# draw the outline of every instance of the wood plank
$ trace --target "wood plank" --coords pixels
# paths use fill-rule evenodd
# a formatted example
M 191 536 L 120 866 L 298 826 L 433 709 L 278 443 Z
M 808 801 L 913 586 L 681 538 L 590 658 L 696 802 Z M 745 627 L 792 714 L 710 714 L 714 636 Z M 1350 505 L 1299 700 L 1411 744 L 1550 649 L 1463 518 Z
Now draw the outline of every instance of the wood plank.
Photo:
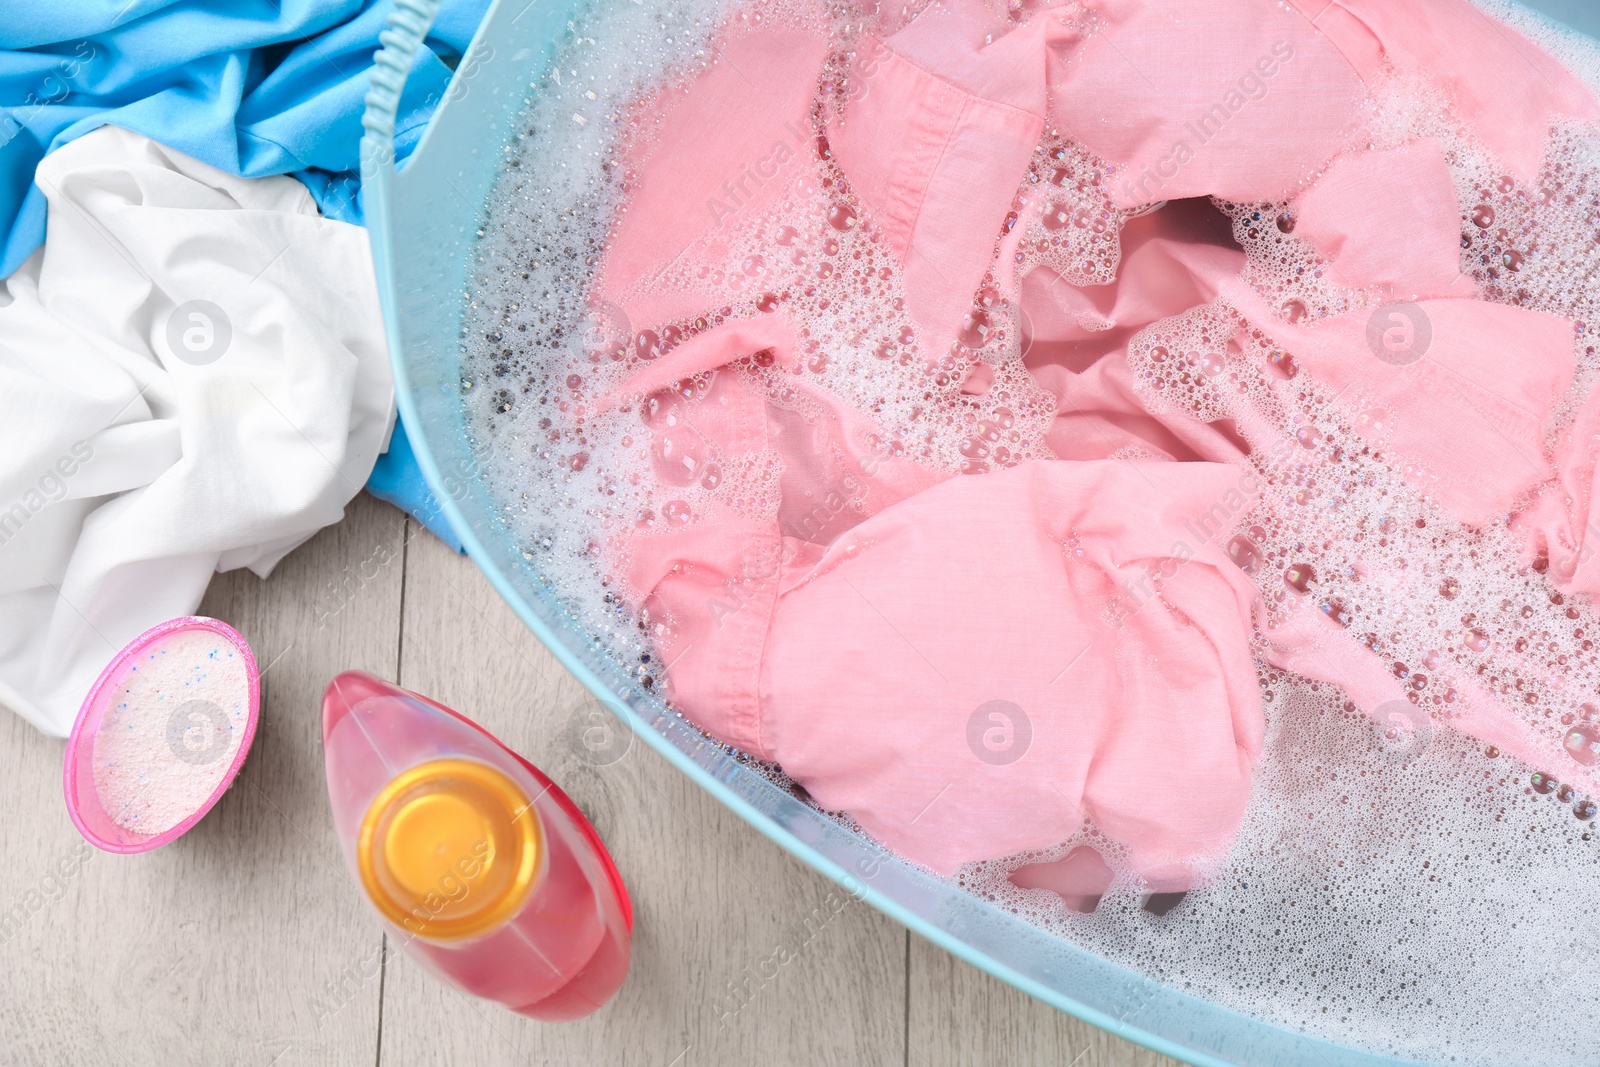
M 211 814 L 183 838 L 153 853 L 125 857 L 98 853 L 81 840 L 68 819 L 61 796 L 62 741 L 45 739 L 15 716 L 0 712 L 0 875 L 0 910 L 22 906 L 26 921 L 0 947 L 7 978 L 0 1004 L 0 1042 L 6 1063 L 142 1064 L 375 1063 L 379 998 L 376 964 L 380 939 L 340 864 L 323 784 L 318 707 L 322 687 L 337 670 L 356 666 L 394 676 L 403 570 L 397 561 L 406 526 L 399 513 L 362 495 L 349 507 L 347 518 L 289 556 L 266 583 L 244 570 L 217 577 L 200 609 L 239 628 L 265 668 L 260 730 L 239 778 Z M 388 547 L 395 562 L 376 566 Z
M 909 957 L 910 1008 L 908 1026 L 909 1067 L 941 1067 L 958 1064 L 1002 1064 L 1011 1067 L 1180 1067 L 1177 1061 L 1142 1048 L 1049 1007 L 964 962 L 919 937 L 911 937 Z
M 905 932 L 868 906 L 851 902 L 834 915 L 832 902 L 845 899 L 834 885 L 793 860 L 692 784 L 642 743 L 621 734 L 615 760 L 602 766 L 575 740 L 591 706 L 587 695 L 503 604 L 473 566 L 429 538 L 417 538 L 408 557 L 400 681 L 471 716 L 549 773 L 587 813 L 611 848 L 633 895 L 637 915 L 632 972 L 618 999 L 587 1020 L 563 1025 L 542 1024 L 467 998 L 437 982 L 404 956 L 390 955 L 384 982 L 381 1062 L 396 1065 L 484 1063 L 647 1065 L 651 1067 L 788 1062 L 811 1064 L 900 1064 L 903 1060 Z

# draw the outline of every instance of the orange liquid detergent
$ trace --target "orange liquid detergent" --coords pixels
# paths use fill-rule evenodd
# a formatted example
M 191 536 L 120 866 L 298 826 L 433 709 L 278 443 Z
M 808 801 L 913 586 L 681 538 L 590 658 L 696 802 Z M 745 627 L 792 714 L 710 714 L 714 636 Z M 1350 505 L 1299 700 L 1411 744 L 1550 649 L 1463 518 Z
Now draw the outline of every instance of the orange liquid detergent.
M 400 947 L 455 987 L 539 1020 L 565 1021 L 591 1014 L 617 993 L 629 967 L 632 913 L 626 889 L 602 842 L 581 812 L 549 778 L 469 720 L 447 708 L 363 672 L 345 672 L 330 682 L 322 702 L 325 766 L 336 831 L 354 879 L 383 918 Z

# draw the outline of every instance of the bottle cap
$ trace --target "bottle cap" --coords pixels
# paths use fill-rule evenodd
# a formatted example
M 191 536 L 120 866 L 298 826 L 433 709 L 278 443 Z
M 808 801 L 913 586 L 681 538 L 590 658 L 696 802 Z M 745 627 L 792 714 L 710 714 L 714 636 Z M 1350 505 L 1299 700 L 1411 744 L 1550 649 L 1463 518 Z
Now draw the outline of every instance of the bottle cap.
M 502 771 L 474 760 L 451 758 L 431 760 L 401 772 L 375 797 L 362 820 L 357 846 L 357 862 L 365 891 L 388 920 L 411 932 L 431 939 L 448 940 L 479 936 L 506 921 L 522 907 L 539 878 L 543 849 L 540 821 L 524 791 Z

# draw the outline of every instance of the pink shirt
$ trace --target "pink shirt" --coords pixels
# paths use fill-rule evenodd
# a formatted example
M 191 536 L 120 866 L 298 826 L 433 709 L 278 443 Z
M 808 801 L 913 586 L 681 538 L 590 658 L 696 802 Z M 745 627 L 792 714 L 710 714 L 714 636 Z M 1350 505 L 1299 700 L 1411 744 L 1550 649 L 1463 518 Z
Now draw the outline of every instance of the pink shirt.
M 726 32 L 707 71 L 642 103 L 637 119 L 657 132 L 629 166 L 634 177 L 593 294 L 638 327 L 644 359 L 605 404 L 633 405 L 660 457 L 717 455 L 773 472 L 768 503 L 712 497 L 694 512 L 610 532 L 609 546 L 664 661 L 671 700 L 717 738 L 780 765 L 826 809 L 849 811 L 873 837 L 937 870 L 1059 843 L 1091 818 L 1155 889 L 1186 889 L 1227 849 L 1244 811 L 1264 728 L 1254 657 L 1342 685 L 1364 709 L 1406 697 L 1387 665 L 1309 605 L 1270 630 L 1231 532 L 1262 500 L 1247 452 L 1274 434 L 1268 423 L 1209 422 L 1148 403 L 1126 358 L 1138 331 L 1201 308 L 1289 350 L 1311 380 L 1394 411 L 1381 443 L 1446 514 L 1472 525 L 1494 521 L 1555 477 L 1560 483 L 1518 519 L 1564 589 L 1600 590 L 1600 566 L 1581 547 L 1595 475 L 1595 447 L 1551 457 L 1542 442 L 1550 407 L 1573 381 L 1571 322 L 1480 300 L 1459 267 L 1460 209 L 1440 148 L 1427 139 L 1381 153 L 1355 143 L 1368 88 L 1392 68 L 1430 78 L 1511 174 L 1534 173 L 1549 118 L 1600 119 L 1594 100 L 1550 57 L 1462 1 L 1109 0 L 1053 6 L 1014 24 L 999 6 L 958 0 L 859 40 L 849 102 L 819 130 L 812 108 L 829 43 L 792 25 Z M 818 174 L 819 136 L 903 274 L 905 311 L 922 351 L 939 354 L 961 335 L 983 284 L 1011 293 L 1027 314 L 1026 372 L 1057 406 L 1045 439 L 1053 456 L 970 478 L 938 473 L 897 454 L 892 435 L 804 370 L 814 356 L 786 308 L 714 324 L 668 345 L 661 331 L 732 304 L 729 262 L 742 228 L 771 216 Z M 1432 324 L 1432 358 L 1405 366 L 1374 359 L 1365 312 L 1292 325 L 1239 277 L 1245 260 L 1214 213 L 1193 199 L 1127 220 L 1125 210 L 1206 195 L 1245 203 L 1293 199 L 1298 231 L 1351 286 L 1418 303 Z M 1015 200 L 1048 127 L 1120 168 L 1103 194 L 1119 263 L 1113 284 L 1075 284 L 1072 263 L 1017 270 L 1021 242 L 1057 194 Z M 1479 713 L 1457 725 L 1530 760 L 1559 758 L 1559 745 L 1484 693 Z M 1588 406 L 1581 440 L 1600 441 L 1600 412 Z M 985 366 L 965 386 L 978 395 L 995 372 Z M 776 403 L 763 383 L 777 378 L 793 402 Z M 1530 68 L 1508 87 L 1490 71 Z

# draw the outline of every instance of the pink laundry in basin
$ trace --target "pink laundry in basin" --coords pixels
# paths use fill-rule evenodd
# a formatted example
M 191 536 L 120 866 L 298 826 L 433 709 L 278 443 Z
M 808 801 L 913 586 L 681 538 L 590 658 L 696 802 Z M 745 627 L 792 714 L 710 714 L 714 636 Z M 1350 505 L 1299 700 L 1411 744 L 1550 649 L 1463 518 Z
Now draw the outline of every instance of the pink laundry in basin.
M 621 310 L 639 333 L 586 355 L 604 386 L 585 396 L 590 369 L 568 380 L 578 417 L 623 415 L 650 498 L 605 520 L 603 552 L 620 591 L 652 640 L 669 699 L 720 740 L 780 765 L 825 809 L 847 811 L 876 839 L 936 871 L 1056 845 L 1088 824 L 1107 837 L 1116 861 L 1158 895 L 1193 887 L 1233 841 L 1263 741 L 1261 664 L 1332 685 L 1374 719 L 1433 700 L 1451 727 L 1522 760 L 1565 759 L 1548 727 L 1474 679 L 1489 639 L 1460 600 L 1435 644 L 1400 655 L 1395 630 L 1351 621 L 1379 616 L 1380 589 L 1422 569 L 1361 555 L 1389 545 L 1389 528 L 1336 542 L 1314 517 L 1350 492 L 1356 460 L 1396 476 L 1392 498 L 1427 502 L 1412 527 L 1471 536 L 1497 525 L 1556 474 L 1584 493 L 1547 494 L 1539 525 L 1553 580 L 1600 581 L 1581 571 L 1595 450 L 1546 455 L 1548 418 L 1572 387 L 1575 324 L 1566 316 L 1484 296 L 1463 252 L 1489 224 L 1461 218 L 1459 159 L 1477 151 L 1506 196 L 1557 119 L 1600 116 L 1565 75 L 1522 86 L 1527 128 L 1508 136 L 1481 84 L 1516 38 L 1489 36 L 1466 0 L 1312 5 L 1329 17 L 1268 0 L 1091 0 L 1020 10 L 961 0 L 872 21 L 855 42 L 848 93 L 825 101 L 827 34 L 806 22 L 729 30 L 716 63 L 640 107 L 655 135 L 629 151 L 630 201 L 617 217 L 590 297 Z M 1463 127 L 1377 140 L 1359 131 L 1389 71 L 1431 75 Z M 1083 858 L 1022 877 L 1091 908 L 1102 871 Z M 1386 337 L 1403 300 L 1432 342 L 1396 350 Z M 1503 270 L 1529 278 L 1519 251 Z
M 105 851 L 124 854 L 148 851 L 172 841 L 196 824 L 227 790 L 247 755 L 258 723 L 260 675 L 248 643 L 229 625 L 207 617 L 178 617 L 142 633 L 111 661 L 86 697 L 66 746 L 63 790 L 71 820 L 87 840 Z

